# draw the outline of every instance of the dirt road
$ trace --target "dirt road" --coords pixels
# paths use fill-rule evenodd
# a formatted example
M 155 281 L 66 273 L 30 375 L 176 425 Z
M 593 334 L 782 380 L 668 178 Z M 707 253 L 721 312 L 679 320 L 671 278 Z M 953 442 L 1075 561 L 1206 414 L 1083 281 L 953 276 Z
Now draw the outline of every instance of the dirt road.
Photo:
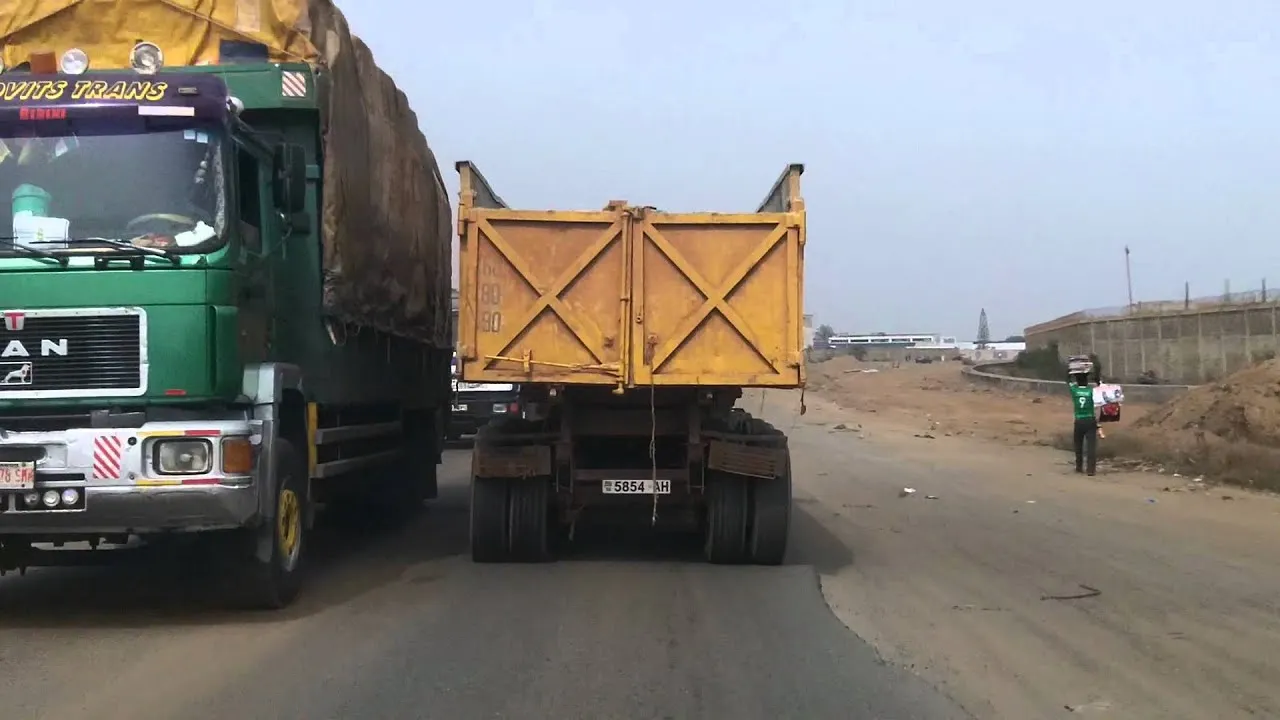
M 798 500 L 852 555 L 852 562 L 818 566 L 826 599 L 843 622 L 894 662 L 910 667 L 981 718 L 1059 718 L 1067 709 L 1123 718 L 1279 717 L 1280 573 L 1274 558 L 1280 539 L 1280 499 L 1163 475 L 1109 472 L 1092 479 L 1073 474 L 1066 453 L 1034 445 L 1067 410 L 1021 397 L 1000 397 L 954 384 L 937 370 L 912 369 L 912 375 L 858 374 L 862 393 L 832 393 L 854 410 L 810 394 L 807 416 L 797 417 L 797 398 L 786 393 L 746 401 L 791 433 L 795 469 L 803 479 Z M 905 486 L 917 493 L 900 497 Z

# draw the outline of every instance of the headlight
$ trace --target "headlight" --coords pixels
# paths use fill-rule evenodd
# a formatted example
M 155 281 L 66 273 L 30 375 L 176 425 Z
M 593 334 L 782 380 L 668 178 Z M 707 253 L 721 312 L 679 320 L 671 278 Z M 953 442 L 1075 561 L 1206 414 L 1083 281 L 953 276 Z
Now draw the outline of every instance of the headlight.
M 153 462 L 156 472 L 165 475 L 192 475 L 208 473 L 211 469 L 212 444 L 206 440 L 181 439 L 183 440 L 161 440 L 156 442 L 153 453 Z
M 89 59 L 86 53 L 82 50 L 78 48 L 72 48 L 64 53 L 61 57 L 60 62 L 60 69 L 62 73 L 73 75 L 79 75 L 85 73 L 89 67 Z
M 155 74 L 163 65 L 163 52 L 156 44 L 148 42 L 139 42 L 132 49 L 130 55 L 130 63 L 134 70 L 140 74 L 148 75 Z

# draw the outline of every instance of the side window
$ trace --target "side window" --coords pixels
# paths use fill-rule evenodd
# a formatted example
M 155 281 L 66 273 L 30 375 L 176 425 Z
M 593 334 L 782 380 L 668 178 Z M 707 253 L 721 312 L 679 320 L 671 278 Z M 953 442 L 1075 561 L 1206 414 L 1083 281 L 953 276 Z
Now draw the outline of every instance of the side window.
M 237 149 L 238 207 L 238 220 L 240 232 L 246 249 L 254 253 L 261 254 L 262 250 L 261 230 L 262 216 L 259 167 L 259 161 L 251 154 L 242 149 Z

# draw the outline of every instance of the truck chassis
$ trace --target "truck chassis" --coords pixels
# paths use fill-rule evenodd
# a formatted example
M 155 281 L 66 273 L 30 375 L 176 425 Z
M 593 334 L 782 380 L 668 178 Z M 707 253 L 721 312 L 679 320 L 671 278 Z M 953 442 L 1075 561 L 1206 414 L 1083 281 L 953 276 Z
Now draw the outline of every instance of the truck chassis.
M 654 526 L 702 529 L 704 558 L 713 563 L 779 565 L 785 558 L 791 508 L 791 468 L 787 437 L 768 423 L 732 406 L 741 391 L 735 388 L 643 388 L 620 394 L 604 388 L 535 386 L 525 396 L 526 418 L 502 418 L 483 428 L 477 436 L 473 457 L 470 539 L 474 562 L 539 562 L 552 559 L 551 531 L 566 528 L 570 535 L 583 514 L 615 520 L 643 520 Z M 607 481 L 651 481 L 655 492 L 604 493 Z

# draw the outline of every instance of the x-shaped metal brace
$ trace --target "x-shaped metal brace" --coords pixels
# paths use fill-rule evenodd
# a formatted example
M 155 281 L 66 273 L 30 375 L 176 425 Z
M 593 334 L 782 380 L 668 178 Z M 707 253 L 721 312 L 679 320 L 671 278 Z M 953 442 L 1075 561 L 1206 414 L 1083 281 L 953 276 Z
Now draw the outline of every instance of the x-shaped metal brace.
M 713 311 L 718 311 L 743 338 L 754 351 L 780 375 L 786 372 L 779 360 L 764 355 L 763 346 L 746 320 L 727 302 L 727 298 L 763 259 L 787 234 L 788 228 L 785 223 L 778 224 L 739 264 L 720 287 L 713 286 L 657 229 L 652 223 L 647 220 L 642 225 L 643 233 L 676 267 L 697 289 L 705 298 L 703 304 L 676 327 L 669 339 L 654 352 L 649 371 L 655 371 L 665 363 Z
M 500 349 L 497 355 L 504 355 L 513 341 L 547 308 L 555 313 L 590 353 L 597 364 L 605 364 L 606 360 L 597 354 L 597 349 L 605 346 L 603 334 L 596 324 L 576 313 L 561 300 L 560 295 L 622 234 L 624 222 L 621 217 L 600 234 L 555 280 L 550 286 L 543 286 L 518 254 L 486 218 L 477 219 L 478 229 L 521 277 L 540 296 L 526 314 L 510 325 L 511 329 L 497 344 Z

